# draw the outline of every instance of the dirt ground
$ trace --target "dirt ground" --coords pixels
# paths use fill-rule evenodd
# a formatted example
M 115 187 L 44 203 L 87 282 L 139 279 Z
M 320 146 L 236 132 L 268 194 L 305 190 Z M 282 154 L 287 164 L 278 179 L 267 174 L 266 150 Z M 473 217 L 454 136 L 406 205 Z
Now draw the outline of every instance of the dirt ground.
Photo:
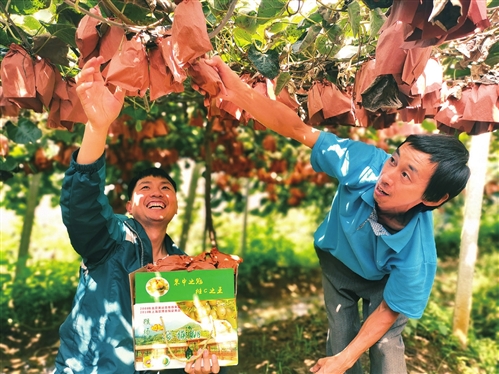
M 319 358 L 323 356 L 327 329 L 327 320 L 325 312 L 321 306 L 314 305 L 313 312 L 294 317 L 283 317 L 287 306 L 298 300 L 308 300 L 312 295 L 316 300 L 322 294 L 319 277 L 313 279 L 304 276 L 298 283 L 299 287 L 282 278 L 266 285 L 265 300 L 257 301 L 238 294 L 239 324 L 241 328 L 239 334 L 239 365 L 231 368 L 230 374 L 254 374 L 291 373 L 302 374 L 309 373 L 309 367 Z M 42 330 L 34 330 L 26 326 L 13 327 L 4 333 L 4 327 L 0 338 L 0 373 L 19 374 L 48 374 L 52 372 L 55 358 L 59 346 L 58 327 L 62 321 L 54 321 L 53 327 Z M 254 353 L 264 336 L 272 341 L 269 353 L 270 361 L 282 350 L 289 349 L 289 345 L 296 337 L 297 326 L 303 327 L 303 336 L 312 337 L 317 347 L 315 357 L 302 357 L 301 353 L 296 351 L 296 360 L 286 368 L 277 368 L 259 355 Z M 419 339 L 406 348 L 407 363 L 410 374 L 422 373 L 445 374 L 450 372 L 432 343 L 423 339 Z M 266 313 L 272 316 L 273 321 L 267 323 L 263 320 L 255 321 Z M 366 354 L 361 360 L 365 363 L 367 359 Z M 312 304 L 306 304 L 306 309 Z
M 57 329 L 38 332 L 30 331 L 26 329 L 12 329 L 9 333 L 3 336 L 0 345 L 1 373 L 18 374 L 47 374 L 52 372 L 54 359 L 57 352 L 59 342 Z M 231 368 L 230 374 L 277 372 L 265 370 L 266 364 L 260 357 L 255 357 L 252 352 L 257 341 L 261 341 L 262 333 L 272 337 L 273 350 L 278 351 L 280 345 L 284 346 L 293 340 L 293 335 L 296 331 L 295 327 L 298 323 L 309 327 L 306 331 L 307 335 L 316 337 L 321 345 L 325 343 L 326 330 L 317 328 L 317 323 L 311 323 L 311 316 L 302 316 L 292 320 L 276 321 L 262 327 L 243 329 L 239 337 L 239 356 L 244 358 L 237 367 Z M 417 344 L 417 348 L 406 350 L 409 373 L 413 374 L 420 373 L 451 373 L 445 365 L 441 365 L 438 359 L 439 355 L 432 347 L 432 343 L 421 339 Z M 301 358 L 284 372 L 304 374 L 309 372 L 305 361 Z M 321 352 L 317 352 L 317 357 L 308 357 L 313 361 L 321 357 Z M 364 356 L 363 361 L 368 360 Z M 326 322 L 324 313 L 324 322 Z
M 0 345 L 1 373 L 13 374 L 33 374 L 37 373 L 42 374 L 50 373 L 52 371 L 54 359 L 58 349 L 59 344 L 58 327 L 41 331 L 30 331 L 29 328 L 23 327 L 11 328 L 6 334 L 2 334 Z

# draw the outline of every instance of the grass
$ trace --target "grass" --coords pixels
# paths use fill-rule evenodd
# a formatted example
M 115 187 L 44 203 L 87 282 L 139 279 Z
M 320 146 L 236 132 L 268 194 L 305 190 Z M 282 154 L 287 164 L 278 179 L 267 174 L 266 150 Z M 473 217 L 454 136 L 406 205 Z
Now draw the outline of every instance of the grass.
M 452 325 L 457 267 L 457 260 L 448 260 L 440 264 L 432 295 L 424 315 L 420 320 L 410 320 L 404 332 L 404 339 L 406 346 L 406 357 L 409 373 L 442 374 L 495 374 L 499 373 L 499 311 L 497 294 L 499 287 L 491 273 L 499 269 L 499 253 L 483 254 L 478 260 L 476 268 L 473 304 L 468 344 L 467 348 L 462 348 L 457 338 L 452 335 Z M 320 358 L 324 356 L 327 330 L 327 318 L 321 305 L 310 306 L 310 312 L 300 317 L 275 320 L 261 326 L 255 326 L 242 330 L 240 334 L 240 362 L 235 373 L 242 374 L 265 374 L 308 373 L 311 366 Z M 289 305 L 294 301 L 309 297 L 310 293 L 291 296 L 282 294 L 278 289 L 282 286 L 276 286 L 275 293 L 267 291 L 270 299 L 279 294 L 282 300 Z M 321 279 L 314 279 L 314 272 L 310 272 L 307 279 L 318 287 Z M 367 373 L 368 357 L 365 353 L 360 359 Z M 238 300 L 238 305 L 246 305 L 244 296 Z M 314 287 L 301 287 L 303 291 Z M 321 289 L 317 288 L 317 294 L 321 295 Z M 484 304 L 488 308 L 484 314 Z

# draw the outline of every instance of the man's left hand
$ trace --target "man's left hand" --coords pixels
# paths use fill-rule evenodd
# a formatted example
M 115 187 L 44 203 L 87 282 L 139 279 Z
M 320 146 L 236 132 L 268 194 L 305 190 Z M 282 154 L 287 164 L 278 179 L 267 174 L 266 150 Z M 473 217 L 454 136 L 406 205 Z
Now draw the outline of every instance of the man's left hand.
M 199 358 L 186 364 L 185 371 L 186 373 L 199 374 L 206 374 L 215 373 L 213 374 L 219 373 L 220 369 L 220 365 L 219 365 L 217 356 L 213 353 L 210 358 L 208 350 L 199 350 L 198 353 Z

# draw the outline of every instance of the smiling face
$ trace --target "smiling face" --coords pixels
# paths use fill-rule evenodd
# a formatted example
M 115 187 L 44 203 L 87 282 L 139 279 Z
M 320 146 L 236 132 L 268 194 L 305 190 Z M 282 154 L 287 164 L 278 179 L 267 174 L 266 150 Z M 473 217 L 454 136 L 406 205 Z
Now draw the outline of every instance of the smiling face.
M 423 195 L 434 172 L 436 164 L 430 162 L 430 155 L 416 150 L 406 143 L 401 145 L 384 165 L 374 191 L 374 199 L 378 205 L 379 210 L 384 213 L 395 214 L 405 213 L 415 206 L 421 203 L 430 206 L 437 206 L 442 202 L 429 202 L 423 199 Z
M 168 224 L 176 214 L 178 208 L 176 194 L 175 190 L 171 182 L 164 178 L 153 176 L 146 176 L 138 181 L 133 191 L 132 199 L 126 205 L 128 213 L 132 214 L 134 218 L 144 226 L 148 226 L 152 224 Z

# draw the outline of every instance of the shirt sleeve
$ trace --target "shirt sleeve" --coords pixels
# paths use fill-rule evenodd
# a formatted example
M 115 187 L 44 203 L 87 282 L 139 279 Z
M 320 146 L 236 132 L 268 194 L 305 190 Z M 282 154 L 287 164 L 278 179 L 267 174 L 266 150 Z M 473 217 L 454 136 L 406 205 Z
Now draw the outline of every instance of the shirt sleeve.
M 349 185 L 353 185 L 359 182 L 366 181 L 371 182 L 376 179 L 382 168 L 384 163 L 389 156 L 386 152 L 372 145 L 359 141 L 341 138 L 332 133 L 322 132 L 312 150 L 311 159 L 311 164 L 314 170 L 318 172 L 323 172 L 337 179 L 340 184 Z
M 403 314 L 409 318 L 418 319 L 422 316 L 427 304 L 433 284 L 436 272 L 436 263 L 423 263 L 418 266 L 412 267 L 408 267 L 394 268 L 391 272 L 384 291 L 384 299 L 389 307 L 394 311 Z
M 124 234 L 123 230 L 119 230 L 120 221 L 114 213 L 104 192 L 106 175 L 104 154 L 92 164 L 80 164 L 76 163 L 77 150 L 72 155 L 70 166 L 66 172 L 63 182 L 60 201 L 63 222 L 67 229 L 71 243 L 76 252 L 81 255 L 86 263 L 90 262 L 94 263 L 100 261 L 117 241 L 121 239 Z

